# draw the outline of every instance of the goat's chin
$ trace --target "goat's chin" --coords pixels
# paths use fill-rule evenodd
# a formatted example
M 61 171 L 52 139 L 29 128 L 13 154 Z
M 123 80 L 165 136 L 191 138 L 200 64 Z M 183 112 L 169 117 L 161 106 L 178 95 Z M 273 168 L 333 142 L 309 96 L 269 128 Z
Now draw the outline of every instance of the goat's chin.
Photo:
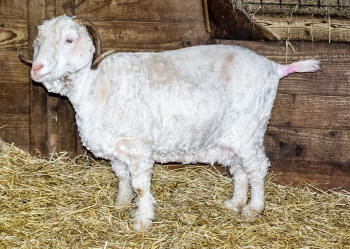
M 58 94 L 64 96 L 66 96 L 69 91 L 70 87 L 70 85 L 65 82 L 61 80 L 53 80 L 51 81 L 43 81 L 42 84 L 44 85 L 48 92 Z
M 44 77 L 48 75 L 45 74 L 41 75 L 37 75 L 31 74 L 31 79 L 36 82 L 42 82 L 44 81 L 46 77 Z

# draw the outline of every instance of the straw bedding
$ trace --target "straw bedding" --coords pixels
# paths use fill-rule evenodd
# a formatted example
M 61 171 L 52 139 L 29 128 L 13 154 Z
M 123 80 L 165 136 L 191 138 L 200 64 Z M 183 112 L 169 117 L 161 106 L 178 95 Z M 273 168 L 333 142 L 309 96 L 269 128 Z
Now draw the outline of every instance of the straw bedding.
M 114 206 L 117 188 L 117 180 L 107 162 L 94 160 L 85 156 L 71 159 L 64 154 L 57 154 L 46 160 L 32 157 L 12 145 L 0 141 L 0 248 L 350 248 L 350 193 L 343 191 L 322 192 L 310 186 L 291 187 L 278 185 L 269 179 L 266 185 L 266 208 L 263 215 L 254 221 L 245 221 L 238 215 L 223 207 L 222 202 L 232 195 L 231 179 L 204 167 L 187 167 L 183 170 L 171 170 L 166 167 L 157 165 L 154 171 L 153 192 L 158 202 L 156 210 L 156 219 L 152 227 L 144 233 L 138 234 L 133 231 L 131 224 L 131 211 L 135 204 L 130 203 L 122 207 Z

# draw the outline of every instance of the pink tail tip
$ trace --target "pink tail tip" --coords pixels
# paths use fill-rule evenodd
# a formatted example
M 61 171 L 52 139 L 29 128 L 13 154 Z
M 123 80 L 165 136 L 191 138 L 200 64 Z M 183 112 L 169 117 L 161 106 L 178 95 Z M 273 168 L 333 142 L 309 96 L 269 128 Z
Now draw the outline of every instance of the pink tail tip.
M 311 59 L 310 60 L 306 60 L 295 62 L 291 64 L 287 65 L 284 66 L 283 71 L 281 76 L 284 77 L 291 73 L 298 72 L 302 73 L 305 72 L 314 72 L 320 69 L 320 62 L 319 60 Z

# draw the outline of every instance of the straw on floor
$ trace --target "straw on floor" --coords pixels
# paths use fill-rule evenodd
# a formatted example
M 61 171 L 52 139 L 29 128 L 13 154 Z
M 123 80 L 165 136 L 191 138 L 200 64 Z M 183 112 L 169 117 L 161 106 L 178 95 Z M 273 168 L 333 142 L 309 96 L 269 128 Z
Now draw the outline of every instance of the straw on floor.
M 156 218 L 152 227 L 144 233 L 135 233 L 131 225 L 131 211 L 134 206 L 132 202 L 122 207 L 114 205 L 117 189 L 117 180 L 107 162 L 94 160 L 84 155 L 70 160 L 63 152 L 53 156 L 48 160 L 35 158 L 12 145 L 0 141 L 0 248 L 270 248 L 350 248 L 350 193 L 343 191 L 322 192 L 310 186 L 291 187 L 278 185 L 269 179 L 266 185 L 266 210 L 256 221 L 245 221 L 240 216 L 225 208 L 222 203 L 232 195 L 231 179 L 207 169 L 195 170 L 196 166 L 188 167 L 183 170 L 171 170 L 159 165 L 155 166 L 152 189 L 158 204 L 156 210 Z

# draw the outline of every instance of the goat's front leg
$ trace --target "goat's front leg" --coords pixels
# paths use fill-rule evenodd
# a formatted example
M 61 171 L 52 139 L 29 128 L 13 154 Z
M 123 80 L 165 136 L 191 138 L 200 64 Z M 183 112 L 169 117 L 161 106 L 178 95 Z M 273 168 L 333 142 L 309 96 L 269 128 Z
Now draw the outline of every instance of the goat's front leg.
M 154 217 L 154 206 L 156 202 L 150 191 L 151 183 L 152 171 L 154 162 L 150 160 L 137 160 L 132 163 L 129 167 L 131 176 L 131 181 L 132 187 L 134 191 L 137 195 L 136 203 L 137 209 L 134 214 L 134 229 L 140 232 L 150 226 Z
M 122 162 L 118 160 L 113 160 L 112 163 L 112 169 L 118 178 L 119 182 L 119 190 L 117 198 L 117 203 L 118 205 L 122 205 L 129 201 L 133 196 L 133 191 L 131 185 L 130 173 L 128 168 L 127 165 Z
M 130 180 L 133 191 L 137 194 L 136 203 L 137 209 L 134 215 L 134 227 L 136 231 L 141 231 L 149 226 L 154 218 L 154 206 L 156 202 L 152 195 L 150 190 L 151 184 L 151 179 L 154 162 L 151 158 L 151 153 L 149 150 L 150 146 L 136 139 L 130 138 L 119 138 L 116 143 L 116 157 L 125 162 L 130 174 Z

